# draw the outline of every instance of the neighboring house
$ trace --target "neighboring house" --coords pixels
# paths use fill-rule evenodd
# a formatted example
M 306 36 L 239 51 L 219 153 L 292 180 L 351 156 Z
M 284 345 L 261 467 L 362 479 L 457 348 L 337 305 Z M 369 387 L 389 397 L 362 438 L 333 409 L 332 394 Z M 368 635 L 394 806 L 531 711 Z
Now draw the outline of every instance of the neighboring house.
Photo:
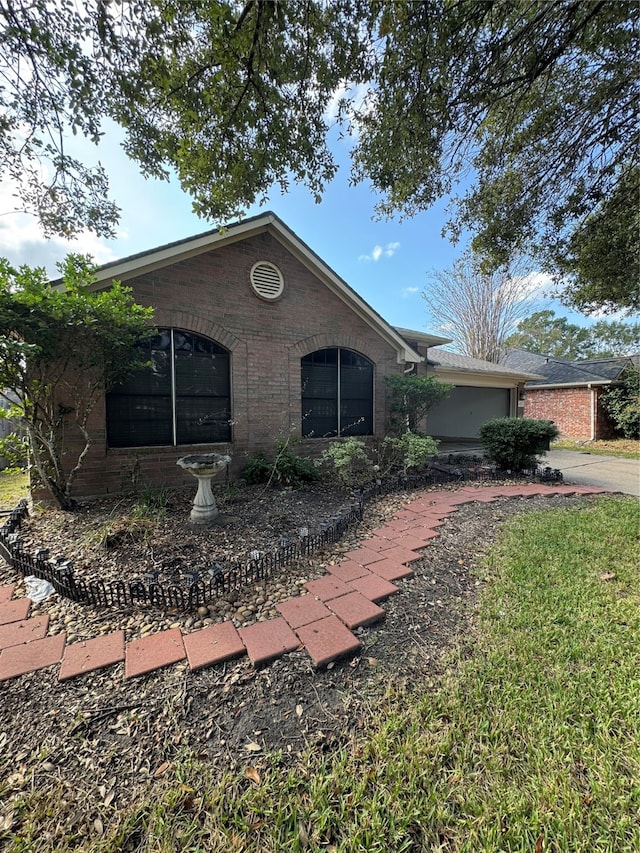
M 552 420 L 559 429 L 560 435 L 579 440 L 592 440 L 609 438 L 615 436 L 615 428 L 602 405 L 602 395 L 613 385 L 619 382 L 626 369 L 640 365 L 640 356 L 596 359 L 573 362 L 561 358 L 544 356 L 518 349 L 512 349 L 503 357 L 503 363 L 509 367 L 534 372 L 540 375 L 539 379 L 527 382 L 525 386 L 524 413 L 526 417 Z
M 425 358 L 422 364 L 416 366 L 416 372 L 428 375 L 455 386 L 447 398 L 427 414 L 425 430 L 429 435 L 442 440 L 467 442 L 477 440 L 481 426 L 489 419 L 521 416 L 524 384 L 526 380 L 539 378 L 535 371 L 510 367 L 458 354 L 439 348 L 433 348 L 432 337 L 419 332 L 398 328 L 403 337 Z M 445 344 L 451 341 L 443 338 L 440 343 Z
M 92 445 L 74 485 L 75 496 L 105 495 L 142 483 L 175 485 L 191 483 L 191 477 L 176 465 L 177 458 L 195 452 L 229 453 L 236 473 L 256 451 L 272 452 L 277 439 L 300 438 L 299 453 L 316 456 L 331 439 L 352 435 L 383 437 L 388 418 L 387 376 L 434 368 L 432 363 L 422 364 L 428 347 L 449 342 L 443 337 L 394 329 L 359 296 L 274 214 L 266 213 L 232 225 L 107 264 L 98 270 L 95 289 L 107 288 L 115 278 L 131 288 L 136 302 L 153 308 L 159 333 L 149 351 L 150 367 L 110 394 L 92 413 L 91 429 Z M 496 369 L 494 377 L 487 379 L 485 362 L 448 373 L 435 365 L 436 375 L 448 381 L 464 375 L 466 386 L 504 392 L 502 408 L 480 407 L 473 428 L 484 414 L 512 413 L 517 372 Z M 454 408 L 440 430 L 456 437 L 461 431 L 459 419 L 467 416 Z M 64 440 L 74 442 L 70 427 Z

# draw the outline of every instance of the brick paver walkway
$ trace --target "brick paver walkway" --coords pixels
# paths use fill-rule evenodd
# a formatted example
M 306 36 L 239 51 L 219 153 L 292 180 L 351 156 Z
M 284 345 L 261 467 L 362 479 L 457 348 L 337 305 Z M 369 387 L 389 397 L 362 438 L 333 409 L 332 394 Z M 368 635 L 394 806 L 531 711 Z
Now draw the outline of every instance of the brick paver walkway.
M 598 494 L 608 490 L 581 486 L 532 484 L 508 486 L 467 486 L 455 492 L 426 492 L 405 507 L 357 548 L 345 554 L 342 562 L 329 567 L 328 575 L 304 584 L 308 594 L 291 598 L 276 606 L 281 616 L 238 629 L 229 621 L 183 635 L 179 628 L 174 628 L 125 642 L 124 632 L 118 631 L 86 641 L 67 644 L 64 633 L 47 636 L 48 616 L 29 617 L 31 602 L 26 598 L 14 598 L 15 584 L 0 586 L 0 682 L 50 666 L 57 666 L 60 681 L 124 661 L 125 679 L 134 678 L 186 659 L 192 671 L 247 654 L 254 665 L 264 664 L 293 650 L 304 648 L 317 667 L 358 651 L 361 643 L 351 630 L 382 620 L 385 615 L 380 603 L 399 590 L 394 582 L 414 574 L 409 564 L 422 557 L 430 542 L 437 538 L 442 521 L 464 504 L 476 501 L 489 502 L 499 498 L 542 495 Z

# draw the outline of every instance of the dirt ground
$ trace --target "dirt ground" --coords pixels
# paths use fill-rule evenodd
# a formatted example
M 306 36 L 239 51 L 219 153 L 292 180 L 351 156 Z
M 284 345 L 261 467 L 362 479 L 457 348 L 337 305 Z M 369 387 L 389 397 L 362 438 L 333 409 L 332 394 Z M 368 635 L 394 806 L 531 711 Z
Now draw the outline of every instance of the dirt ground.
M 399 582 L 400 592 L 384 602 L 385 621 L 359 631 L 361 653 L 316 672 L 304 651 L 291 653 L 256 671 L 247 659 L 191 673 L 185 663 L 125 683 L 123 664 L 59 684 L 56 667 L 26 675 L 2 684 L 0 703 L 0 841 L 18 831 L 20 819 L 13 805 L 20 792 L 57 790 L 61 805 L 56 828 L 43 841 L 52 847 L 63 837 L 86 836 L 105 830 L 118 813 L 172 774 L 175 760 L 190 754 L 208 762 L 215 772 L 262 766 L 267 760 L 292 767 L 299 753 L 309 747 L 330 753 L 365 726 L 378 697 L 390 683 L 422 691 L 441 677 L 448 651 L 462 644 L 472 646 L 476 606 L 482 583 L 478 567 L 505 519 L 541 508 L 564 507 L 589 498 L 549 497 L 501 499 L 491 504 L 465 505 L 446 521 L 420 561 L 412 564 L 416 577 Z M 337 555 L 395 512 L 409 497 L 396 495 L 377 502 L 359 529 L 349 531 L 346 542 L 335 547 Z

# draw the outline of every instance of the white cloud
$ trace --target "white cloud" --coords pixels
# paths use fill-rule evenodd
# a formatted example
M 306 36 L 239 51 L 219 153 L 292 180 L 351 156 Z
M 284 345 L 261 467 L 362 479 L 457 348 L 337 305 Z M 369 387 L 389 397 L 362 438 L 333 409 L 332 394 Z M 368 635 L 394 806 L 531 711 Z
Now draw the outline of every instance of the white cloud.
M 520 286 L 524 297 L 528 299 L 543 299 L 548 297 L 553 287 L 553 280 L 549 275 L 540 271 L 535 271 L 523 276 L 516 277 L 515 280 Z
M 421 289 L 417 286 L 409 286 L 402 289 L 402 297 L 406 298 L 418 292 Z
M 98 265 L 114 260 L 114 253 L 105 240 L 88 231 L 84 231 L 72 240 L 56 236 L 49 239 L 44 237 L 37 219 L 33 216 L 8 209 L 11 203 L 7 204 L 11 196 L 11 187 L 3 181 L 0 185 L 0 199 L 4 209 L 0 210 L 0 256 L 5 257 L 14 265 L 26 264 L 36 267 L 44 267 L 49 275 L 53 277 L 59 275 L 55 264 L 71 252 L 90 255 Z
M 400 246 L 400 242 L 388 242 L 385 247 L 376 244 L 369 254 L 363 254 L 358 257 L 358 261 L 370 261 L 377 262 L 382 257 L 392 257 Z

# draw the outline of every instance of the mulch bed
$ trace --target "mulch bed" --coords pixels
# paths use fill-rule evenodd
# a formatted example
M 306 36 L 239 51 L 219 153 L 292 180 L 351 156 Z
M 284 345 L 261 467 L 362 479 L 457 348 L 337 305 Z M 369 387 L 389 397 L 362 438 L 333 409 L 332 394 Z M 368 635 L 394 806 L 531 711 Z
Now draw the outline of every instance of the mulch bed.
M 247 659 L 191 673 L 186 665 L 178 665 L 126 683 L 122 664 L 63 683 L 57 682 L 57 667 L 26 675 L 3 684 L 0 712 L 0 843 L 20 825 L 12 804 L 23 790 L 57 791 L 59 814 L 56 828 L 42 838 L 42 849 L 50 849 L 63 838 L 95 836 L 108 829 L 109 822 L 146 792 L 172 778 L 176 760 L 191 754 L 208 763 L 214 772 L 272 765 L 293 766 L 299 753 L 308 747 L 330 753 L 364 728 L 375 707 L 375 700 L 389 685 L 422 691 L 438 681 L 448 663 L 448 652 L 465 644 L 472 649 L 476 606 L 482 582 L 475 570 L 505 520 L 527 511 L 564 507 L 591 499 L 578 497 L 504 498 L 490 504 L 465 505 L 447 520 L 421 560 L 412 564 L 416 577 L 400 582 L 400 592 L 384 602 L 385 621 L 359 631 L 362 648 L 357 656 L 316 672 L 305 652 L 294 652 L 257 671 Z M 280 533 L 285 523 L 295 530 L 301 518 L 321 517 L 338 494 L 284 493 L 278 498 L 271 492 L 254 499 L 253 509 L 222 507 L 250 526 L 250 535 L 237 535 L 237 552 Z M 300 576 L 324 572 L 323 566 L 384 521 L 409 499 L 410 495 L 395 495 L 373 501 L 362 524 L 331 552 L 318 557 L 317 565 L 292 567 Z M 96 519 L 82 523 L 38 520 L 33 527 L 57 535 L 66 554 L 81 553 L 79 530 L 87 530 Z M 175 532 L 168 527 L 153 539 L 153 549 L 176 547 Z M 83 619 L 91 626 L 98 620 L 112 620 L 115 614 L 95 614 L 85 607 Z M 123 555 L 140 544 L 130 543 L 113 564 L 122 568 Z M 199 532 L 189 547 L 206 548 Z M 0 569 L 0 583 L 8 580 L 6 568 Z M 57 601 L 61 611 L 74 607 Z M 108 519 L 114 508 L 103 506 Z M 133 614 L 115 615 L 130 620 Z

